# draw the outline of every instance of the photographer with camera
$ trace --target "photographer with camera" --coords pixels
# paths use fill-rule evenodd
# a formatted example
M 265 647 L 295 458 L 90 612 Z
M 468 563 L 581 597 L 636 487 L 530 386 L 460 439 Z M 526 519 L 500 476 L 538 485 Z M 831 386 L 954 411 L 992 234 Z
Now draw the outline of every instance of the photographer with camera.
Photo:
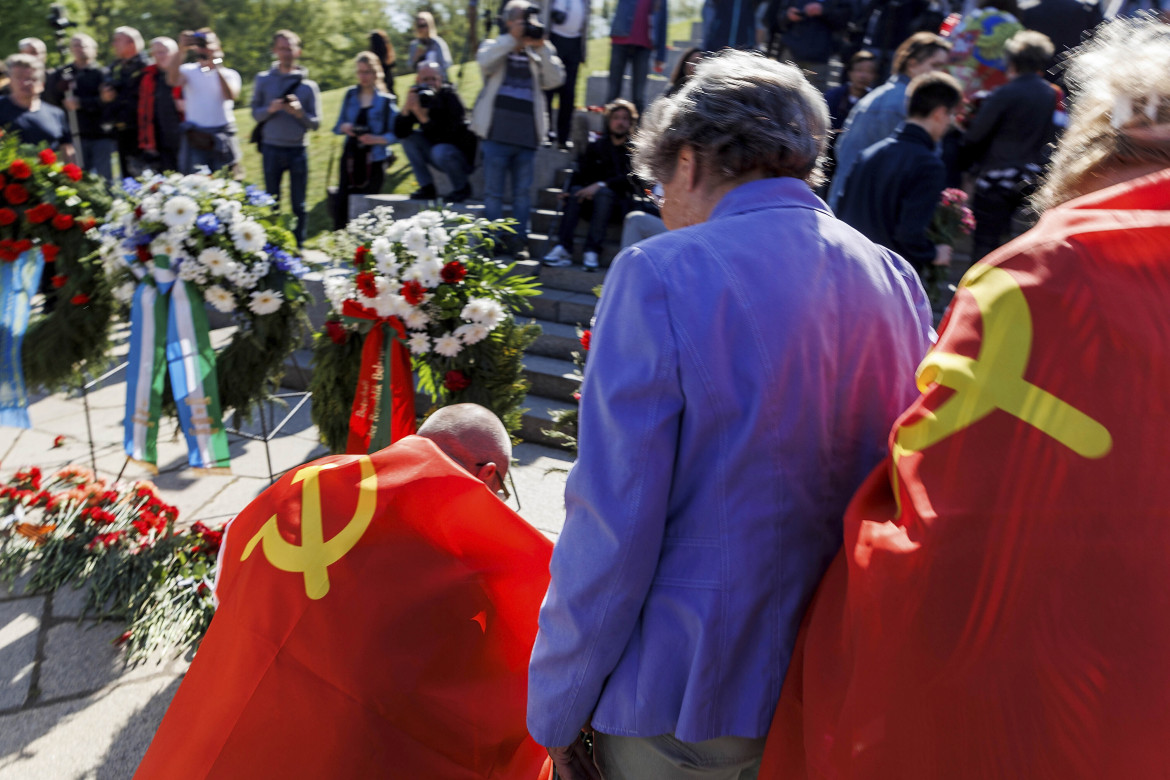
M 138 110 L 141 82 L 150 63 L 142 36 L 136 28 L 122 26 L 115 29 L 111 41 L 112 48 L 117 59 L 110 66 L 108 83 L 102 89 L 102 100 L 111 104 L 114 130 L 122 176 L 138 176 L 145 170 L 146 164 L 138 145 Z
M 47 75 L 43 97 L 46 102 L 75 114 L 77 137 L 73 140 L 80 145 L 83 167 L 98 174 L 108 183 L 112 181 L 112 158 L 117 146 L 112 134 L 113 121 L 111 105 L 101 100 L 101 91 L 108 78 L 108 71 L 97 62 L 98 47 L 96 41 L 86 33 L 75 33 L 70 40 L 69 47 L 73 60 Z
M 428 165 L 433 165 L 449 177 L 453 188 L 446 198 L 449 203 L 462 203 L 472 194 L 468 179 L 474 161 L 477 141 L 467 125 L 465 107 L 454 88 L 443 82 L 438 65 L 424 62 L 419 68 L 416 79 L 394 124 L 394 134 L 401 142 L 419 187 L 410 197 L 414 199 L 431 200 L 438 196 Z
M 824 92 L 827 88 L 830 58 L 838 49 L 838 37 L 843 35 L 854 12 L 851 0 L 813 0 L 773 0 L 768 4 L 767 15 L 782 43 L 779 60 L 791 62 L 805 72 L 808 79 L 816 88 Z
M 265 187 L 268 193 L 279 200 L 283 173 L 289 171 L 292 207 L 297 223 L 294 232 L 298 245 L 303 245 L 307 226 L 305 201 L 307 188 L 309 131 L 316 130 L 320 125 L 318 113 L 319 97 L 318 85 L 307 77 L 307 70 L 298 64 L 301 51 L 299 35 L 289 30 L 279 30 L 273 35 L 272 50 L 276 61 L 270 69 L 259 74 L 255 80 L 251 101 L 252 116 L 258 124 L 253 133 L 253 140 L 258 142 L 262 156 Z
M 392 131 L 397 113 L 396 98 L 386 90 L 381 60 L 372 51 L 358 53 L 354 62 L 358 85 L 348 89 L 343 98 L 338 119 L 333 130 L 334 134 L 345 136 L 337 195 L 333 203 L 334 229 L 344 228 L 348 221 L 349 196 L 353 194 L 375 194 L 381 191 L 384 179 L 388 145 L 397 141 Z
M 208 27 L 195 31 L 186 30 L 181 33 L 179 44 L 180 51 L 193 53 L 195 62 L 183 62 L 180 56 L 172 57 L 167 68 L 167 84 L 182 87 L 186 118 L 181 127 L 179 170 L 183 173 L 193 173 L 198 166 L 205 166 L 213 172 L 226 167 L 234 167 L 241 158 L 232 111 L 241 89 L 241 77 L 237 71 L 223 66 L 223 53 L 218 37 Z
M 538 19 L 540 9 L 524 0 L 509 0 L 502 14 L 506 33 L 482 43 L 477 53 L 477 61 L 482 71 L 484 86 L 473 107 L 471 128 L 483 141 L 483 160 L 485 180 L 485 218 L 494 220 L 502 218 L 505 177 L 511 172 L 513 199 L 513 215 L 518 223 L 515 250 L 526 253 L 535 153 L 548 131 L 545 92 L 563 84 L 565 69 L 553 46 L 544 41 L 544 28 Z

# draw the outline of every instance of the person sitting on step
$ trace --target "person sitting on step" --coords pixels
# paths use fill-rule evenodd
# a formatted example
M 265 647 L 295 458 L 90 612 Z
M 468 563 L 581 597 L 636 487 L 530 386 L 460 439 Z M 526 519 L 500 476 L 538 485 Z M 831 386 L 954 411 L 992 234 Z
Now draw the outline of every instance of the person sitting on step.
M 629 101 L 619 99 L 607 104 L 604 115 L 606 132 L 587 146 L 581 160 L 579 170 L 573 174 L 569 191 L 560 194 L 564 202 L 564 213 L 561 223 L 557 243 L 544 259 L 545 266 L 560 267 L 570 266 L 575 231 L 583 206 L 591 202 L 592 210 L 583 259 L 586 269 L 599 268 L 599 255 L 611 217 L 621 219 L 632 208 L 634 192 L 630 177 L 632 150 L 629 133 L 638 116 L 637 109 Z

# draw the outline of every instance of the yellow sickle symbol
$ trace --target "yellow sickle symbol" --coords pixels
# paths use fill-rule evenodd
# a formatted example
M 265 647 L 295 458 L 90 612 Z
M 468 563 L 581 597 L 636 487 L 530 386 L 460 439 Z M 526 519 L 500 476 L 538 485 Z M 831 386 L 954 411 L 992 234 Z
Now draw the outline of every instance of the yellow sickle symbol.
M 998 408 L 1033 426 L 1086 459 L 1103 458 L 1112 448 L 1111 434 L 1104 426 L 1060 399 L 1022 378 L 1028 364 L 1033 335 L 1030 311 L 1021 288 L 1008 272 L 994 267 L 984 267 L 973 272 L 964 283 L 974 297 L 981 315 L 983 334 L 978 358 L 973 359 L 949 353 L 933 352 L 927 355 L 917 373 L 918 387 L 924 394 L 932 383 L 953 389 L 956 393 L 937 409 L 911 424 L 900 428 L 895 437 L 894 460 L 908 452 L 918 452 L 978 422 Z M 1000 307 L 991 317 L 993 303 Z
M 301 542 L 299 546 L 287 542 L 279 533 L 276 514 L 272 516 L 245 546 L 241 560 L 246 560 L 261 541 L 264 555 L 275 568 L 288 572 L 303 573 L 306 596 L 314 600 L 324 597 L 329 591 L 328 567 L 338 561 L 352 549 L 364 534 L 374 516 L 377 494 L 377 482 L 372 460 L 367 456 L 362 456 L 358 503 L 350 522 L 336 535 L 327 542 L 324 538 L 320 497 L 319 476 L 321 471 L 336 468 L 337 464 L 310 465 L 298 470 L 291 483 L 302 483 L 301 524 Z

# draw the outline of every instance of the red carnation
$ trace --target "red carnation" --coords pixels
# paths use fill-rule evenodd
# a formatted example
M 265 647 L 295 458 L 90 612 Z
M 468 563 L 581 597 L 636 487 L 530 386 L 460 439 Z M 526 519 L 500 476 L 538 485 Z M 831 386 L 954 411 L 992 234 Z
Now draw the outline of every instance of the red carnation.
M 457 370 L 446 371 L 444 382 L 444 387 L 451 392 L 459 392 L 469 387 L 471 382 L 464 372 Z
M 136 206 L 133 212 L 135 219 L 141 219 L 144 213 L 143 207 L 140 205 Z
M 95 219 L 91 217 L 87 217 L 78 221 L 83 231 L 87 232 L 93 229 L 97 224 Z
M 41 249 L 45 264 L 46 263 L 54 263 L 60 251 L 60 247 L 53 244 L 42 244 Z
M 8 262 L 12 262 L 16 260 L 19 254 L 14 247 L 14 242 L 9 239 L 0 240 L 0 261 Z
M 42 164 L 49 166 L 57 162 L 57 157 L 52 149 L 47 148 L 40 151 L 38 155 Z
M 67 276 L 59 274 L 51 276 L 51 281 L 52 285 L 56 290 L 64 287 L 68 280 Z
M 403 284 L 400 293 L 410 305 L 417 305 L 422 302 L 426 291 L 420 282 L 412 280 Z
M 68 230 L 74 226 L 75 219 L 72 215 L 66 214 L 59 214 L 52 219 L 52 226 L 56 229 L 62 231 Z
M 26 202 L 29 198 L 29 194 L 27 190 L 24 186 L 14 183 L 6 186 L 3 191 L 5 199 L 12 205 L 20 205 Z
M 70 299 L 71 304 L 79 306 L 87 304 L 90 302 L 90 297 L 84 293 L 78 293 Z
M 348 335 L 340 320 L 326 320 L 325 325 L 326 333 L 334 344 L 343 344 L 347 341 Z
M 139 245 L 136 250 L 136 256 L 139 261 L 144 263 L 149 262 L 152 258 L 149 246 L 147 245 Z
M 463 264 L 458 261 L 451 261 L 444 266 L 441 271 L 441 277 L 444 282 L 451 284 L 457 284 L 465 278 L 467 271 Z
M 47 203 L 41 203 L 25 211 L 25 218 L 32 224 L 40 224 L 54 218 L 57 214 L 55 207 L 51 204 Z
M 360 268 L 366 261 L 369 256 L 370 250 L 366 246 L 362 245 L 355 250 L 354 259 L 354 266 Z
M 591 339 L 591 330 L 584 330 L 580 338 L 580 342 L 582 346 L 585 351 L 589 351 L 590 347 Z
M 75 182 L 80 181 L 83 175 L 82 169 L 74 164 L 70 163 L 63 166 L 62 172 L 71 180 Z
M 33 246 L 32 240 L 26 239 L 19 239 L 21 240 L 14 241 L 12 245 L 18 253 L 23 253 L 29 251 Z
M 63 446 L 66 440 L 66 435 L 57 435 L 54 439 L 52 447 L 55 448 L 59 448 Z
M 5 207 L 0 209 L 0 226 L 4 226 L 11 225 L 17 218 L 16 212 L 9 208 Z
M 23 180 L 28 179 L 31 175 L 32 171 L 29 165 L 23 159 L 16 159 L 11 164 L 8 169 L 9 174 L 16 180 Z
M 377 296 L 377 288 L 375 282 L 375 277 L 373 273 L 369 271 L 363 271 L 358 273 L 355 280 L 358 289 L 364 297 L 373 298 Z

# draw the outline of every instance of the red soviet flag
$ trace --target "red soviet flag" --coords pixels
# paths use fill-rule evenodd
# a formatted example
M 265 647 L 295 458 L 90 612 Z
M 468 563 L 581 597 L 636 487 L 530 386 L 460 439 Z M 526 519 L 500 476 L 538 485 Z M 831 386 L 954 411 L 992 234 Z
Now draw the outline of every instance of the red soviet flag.
M 1036 229 L 971 269 L 960 288 L 939 341 L 918 372 L 923 395 L 898 421 L 891 435 L 892 458 L 863 484 L 846 514 L 844 551 L 830 568 L 809 612 L 774 720 L 761 777 L 872 778 L 1149 778 L 1170 776 L 1170 402 L 1170 170 L 1093 194 L 1047 212 Z
M 333 456 L 296 469 L 252 502 L 230 525 L 221 553 L 217 589 L 220 605 L 192 665 L 137 772 L 143 778 L 272 777 L 533 778 L 547 754 L 529 738 L 525 725 L 527 665 L 537 628 L 537 612 L 547 586 L 552 544 L 441 452 L 429 439 L 411 436 L 369 456 Z

